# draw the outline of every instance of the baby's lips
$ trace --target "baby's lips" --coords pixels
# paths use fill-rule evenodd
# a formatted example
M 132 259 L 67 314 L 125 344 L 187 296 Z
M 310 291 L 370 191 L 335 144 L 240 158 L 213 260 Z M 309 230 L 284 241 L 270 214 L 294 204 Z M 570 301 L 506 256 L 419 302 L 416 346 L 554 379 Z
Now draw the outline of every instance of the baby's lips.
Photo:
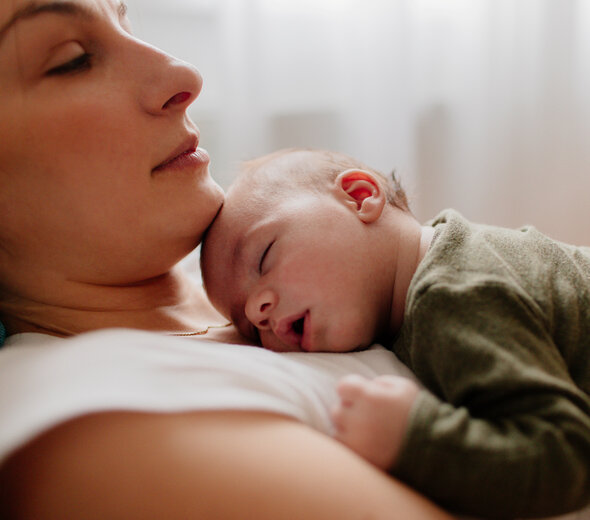
M 286 318 L 279 320 L 276 327 L 273 331 L 280 341 L 286 344 L 287 346 L 301 349 L 305 330 L 305 319 L 308 311 L 296 315 L 292 315 Z
M 302 324 L 301 337 L 301 343 L 300 345 L 301 349 L 307 352 L 310 352 L 312 347 L 311 342 L 311 319 L 309 310 L 307 310 L 304 315 Z

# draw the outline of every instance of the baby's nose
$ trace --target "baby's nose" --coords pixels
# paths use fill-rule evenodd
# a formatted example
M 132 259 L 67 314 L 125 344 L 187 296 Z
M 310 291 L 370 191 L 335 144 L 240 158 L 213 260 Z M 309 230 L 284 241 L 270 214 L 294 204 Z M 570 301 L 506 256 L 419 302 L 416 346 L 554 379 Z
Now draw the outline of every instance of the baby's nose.
M 253 325 L 262 330 L 271 328 L 270 319 L 272 313 L 275 307 L 278 302 L 276 294 L 272 290 L 266 289 L 253 294 L 247 299 L 245 307 L 245 313 L 247 318 Z

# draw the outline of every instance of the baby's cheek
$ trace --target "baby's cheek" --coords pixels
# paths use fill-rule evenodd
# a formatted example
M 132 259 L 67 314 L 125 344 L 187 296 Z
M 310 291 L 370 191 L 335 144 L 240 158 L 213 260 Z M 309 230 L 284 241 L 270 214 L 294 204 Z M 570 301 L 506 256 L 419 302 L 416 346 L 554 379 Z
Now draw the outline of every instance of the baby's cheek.
M 367 323 L 357 317 L 353 317 L 340 327 L 335 338 L 333 352 L 348 352 L 362 350 L 370 347 L 374 342 L 374 332 Z

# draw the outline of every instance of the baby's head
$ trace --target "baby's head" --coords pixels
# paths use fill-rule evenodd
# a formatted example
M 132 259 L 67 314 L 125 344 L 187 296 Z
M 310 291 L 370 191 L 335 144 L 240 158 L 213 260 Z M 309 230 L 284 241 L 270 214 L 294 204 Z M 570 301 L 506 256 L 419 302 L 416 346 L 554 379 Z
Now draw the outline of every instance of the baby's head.
M 385 230 L 392 213 L 410 215 L 405 194 L 397 182 L 343 154 L 290 148 L 244 163 L 237 178 L 228 191 L 224 206 L 208 232 L 202 247 L 201 265 L 205 287 L 213 305 L 236 325 L 242 334 L 275 351 L 349 351 L 367 347 L 388 330 L 391 311 L 394 260 L 386 254 L 384 242 L 390 239 Z

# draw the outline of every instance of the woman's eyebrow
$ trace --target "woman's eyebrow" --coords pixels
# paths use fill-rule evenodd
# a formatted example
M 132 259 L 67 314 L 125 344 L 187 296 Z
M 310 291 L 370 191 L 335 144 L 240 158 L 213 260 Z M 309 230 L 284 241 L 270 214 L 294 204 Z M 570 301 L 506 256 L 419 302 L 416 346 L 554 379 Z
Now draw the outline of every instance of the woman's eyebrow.
M 89 8 L 77 3 L 66 1 L 56 1 L 44 3 L 39 3 L 34 1 L 25 5 L 16 11 L 10 19 L 5 24 L 0 27 L 0 45 L 1 45 L 8 31 L 20 21 L 31 19 L 43 14 L 50 13 L 59 14 L 69 16 L 82 17 L 88 19 L 94 18 L 94 14 Z M 124 5 L 120 4 L 120 11 L 124 10 Z

